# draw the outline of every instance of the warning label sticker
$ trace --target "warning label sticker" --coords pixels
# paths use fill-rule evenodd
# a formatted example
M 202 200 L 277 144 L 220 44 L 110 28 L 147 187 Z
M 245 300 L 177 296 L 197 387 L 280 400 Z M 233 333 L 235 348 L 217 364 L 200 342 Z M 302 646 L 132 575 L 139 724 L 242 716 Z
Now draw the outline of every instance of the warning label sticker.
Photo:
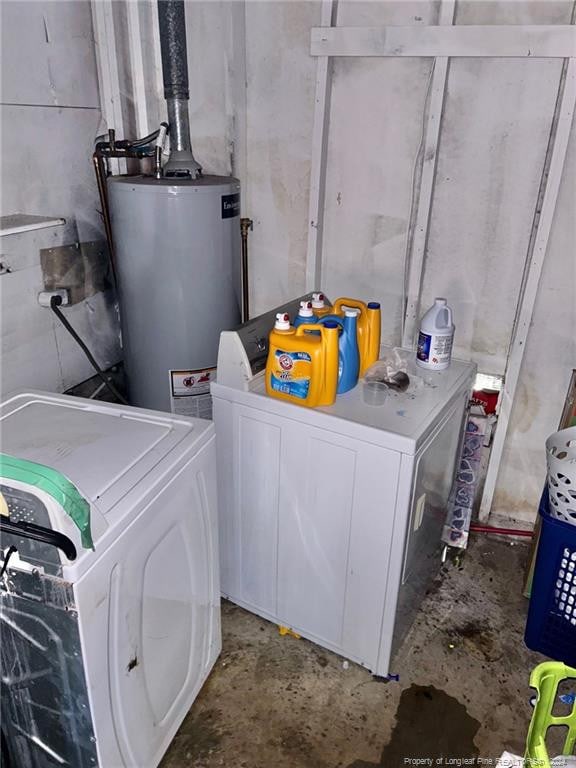
M 169 372 L 170 385 L 171 407 L 172 412 L 182 416 L 212 419 L 212 399 L 210 393 L 210 383 L 216 380 L 216 368 L 214 368 L 194 370 L 173 370 Z

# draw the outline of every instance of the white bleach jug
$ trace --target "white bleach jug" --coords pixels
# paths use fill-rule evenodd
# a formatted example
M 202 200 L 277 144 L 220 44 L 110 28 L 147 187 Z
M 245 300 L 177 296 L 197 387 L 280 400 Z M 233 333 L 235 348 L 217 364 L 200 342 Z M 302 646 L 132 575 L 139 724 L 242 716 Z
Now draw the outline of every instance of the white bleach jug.
M 433 307 L 426 312 L 422 319 L 419 333 L 416 362 L 420 367 L 430 370 L 444 370 L 450 365 L 455 327 L 453 323 L 451 308 L 447 306 L 447 301 L 443 298 L 436 298 Z

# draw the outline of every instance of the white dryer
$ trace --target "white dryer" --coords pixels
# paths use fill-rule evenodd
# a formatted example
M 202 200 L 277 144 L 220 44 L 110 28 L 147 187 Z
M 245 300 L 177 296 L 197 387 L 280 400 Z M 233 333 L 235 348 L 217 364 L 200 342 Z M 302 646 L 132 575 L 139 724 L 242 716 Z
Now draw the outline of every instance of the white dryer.
M 474 364 L 455 360 L 447 371 L 425 374 L 425 383 L 414 391 L 390 395 L 382 407 L 364 403 L 361 383 L 329 407 L 309 409 L 267 396 L 264 378 L 268 333 L 277 311 L 295 312 L 299 299 L 221 335 L 217 383 L 212 385 L 213 405 L 217 436 L 221 581 L 223 594 L 232 601 L 366 667 L 380 677 L 390 674 L 390 661 L 412 621 L 429 582 L 440 566 L 441 534 L 463 431 L 464 415 L 476 372 Z M 409 374 L 423 376 L 414 364 Z M 382 348 L 382 357 L 393 352 Z
M 2 729 L 20 767 L 70 765 L 79 768 L 154 768 L 161 758 L 215 662 L 221 648 L 216 507 L 216 470 L 214 428 L 210 422 L 58 395 L 30 392 L 7 399 L 0 407 L 1 450 L 0 485 L 10 512 L 10 532 L 2 531 L 3 564 L 10 546 L 14 547 L 1 583 L 1 613 L 3 696 Z M 83 505 L 88 512 L 93 549 L 84 547 L 77 521 Z

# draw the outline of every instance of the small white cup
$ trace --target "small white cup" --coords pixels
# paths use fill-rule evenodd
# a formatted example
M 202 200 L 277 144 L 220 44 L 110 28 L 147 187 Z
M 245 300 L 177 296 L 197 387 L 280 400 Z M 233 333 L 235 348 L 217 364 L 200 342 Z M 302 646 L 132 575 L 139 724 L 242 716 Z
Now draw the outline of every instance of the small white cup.
M 378 381 L 364 381 L 362 392 L 363 402 L 368 405 L 373 406 L 380 406 L 384 404 L 388 395 L 388 387 L 384 382 Z

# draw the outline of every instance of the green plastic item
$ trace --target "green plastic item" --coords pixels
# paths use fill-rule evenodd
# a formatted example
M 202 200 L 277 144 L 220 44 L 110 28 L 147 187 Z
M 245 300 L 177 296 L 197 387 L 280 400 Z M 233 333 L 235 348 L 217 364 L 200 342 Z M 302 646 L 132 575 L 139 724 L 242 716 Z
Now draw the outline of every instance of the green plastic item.
M 90 525 L 90 504 L 67 478 L 55 469 L 41 464 L 0 453 L 0 476 L 9 480 L 16 480 L 37 487 L 47 493 L 58 502 L 75 523 L 80 531 L 82 546 L 87 549 L 94 549 L 93 544 Z
M 552 714 L 557 695 L 558 684 L 565 679 L 572 679 L 576 681 L 576 670 L 560 662 L 549 661 L 539 664 L 532 672 L 530 678 L 530 686 L 536 689 L 538 693 L 536 704 L 528 731 L 525 756 L 525 768 L 550 768 L 550 761 L 546 746 L 546 735 L 549 727 L 559 725 L 569 727 L 563 750 L 562 755 L 567 756 L 573 755 L 576 744 L 576 704 L 573 704 L 571 713 L 564 716 L 556 716 Z

